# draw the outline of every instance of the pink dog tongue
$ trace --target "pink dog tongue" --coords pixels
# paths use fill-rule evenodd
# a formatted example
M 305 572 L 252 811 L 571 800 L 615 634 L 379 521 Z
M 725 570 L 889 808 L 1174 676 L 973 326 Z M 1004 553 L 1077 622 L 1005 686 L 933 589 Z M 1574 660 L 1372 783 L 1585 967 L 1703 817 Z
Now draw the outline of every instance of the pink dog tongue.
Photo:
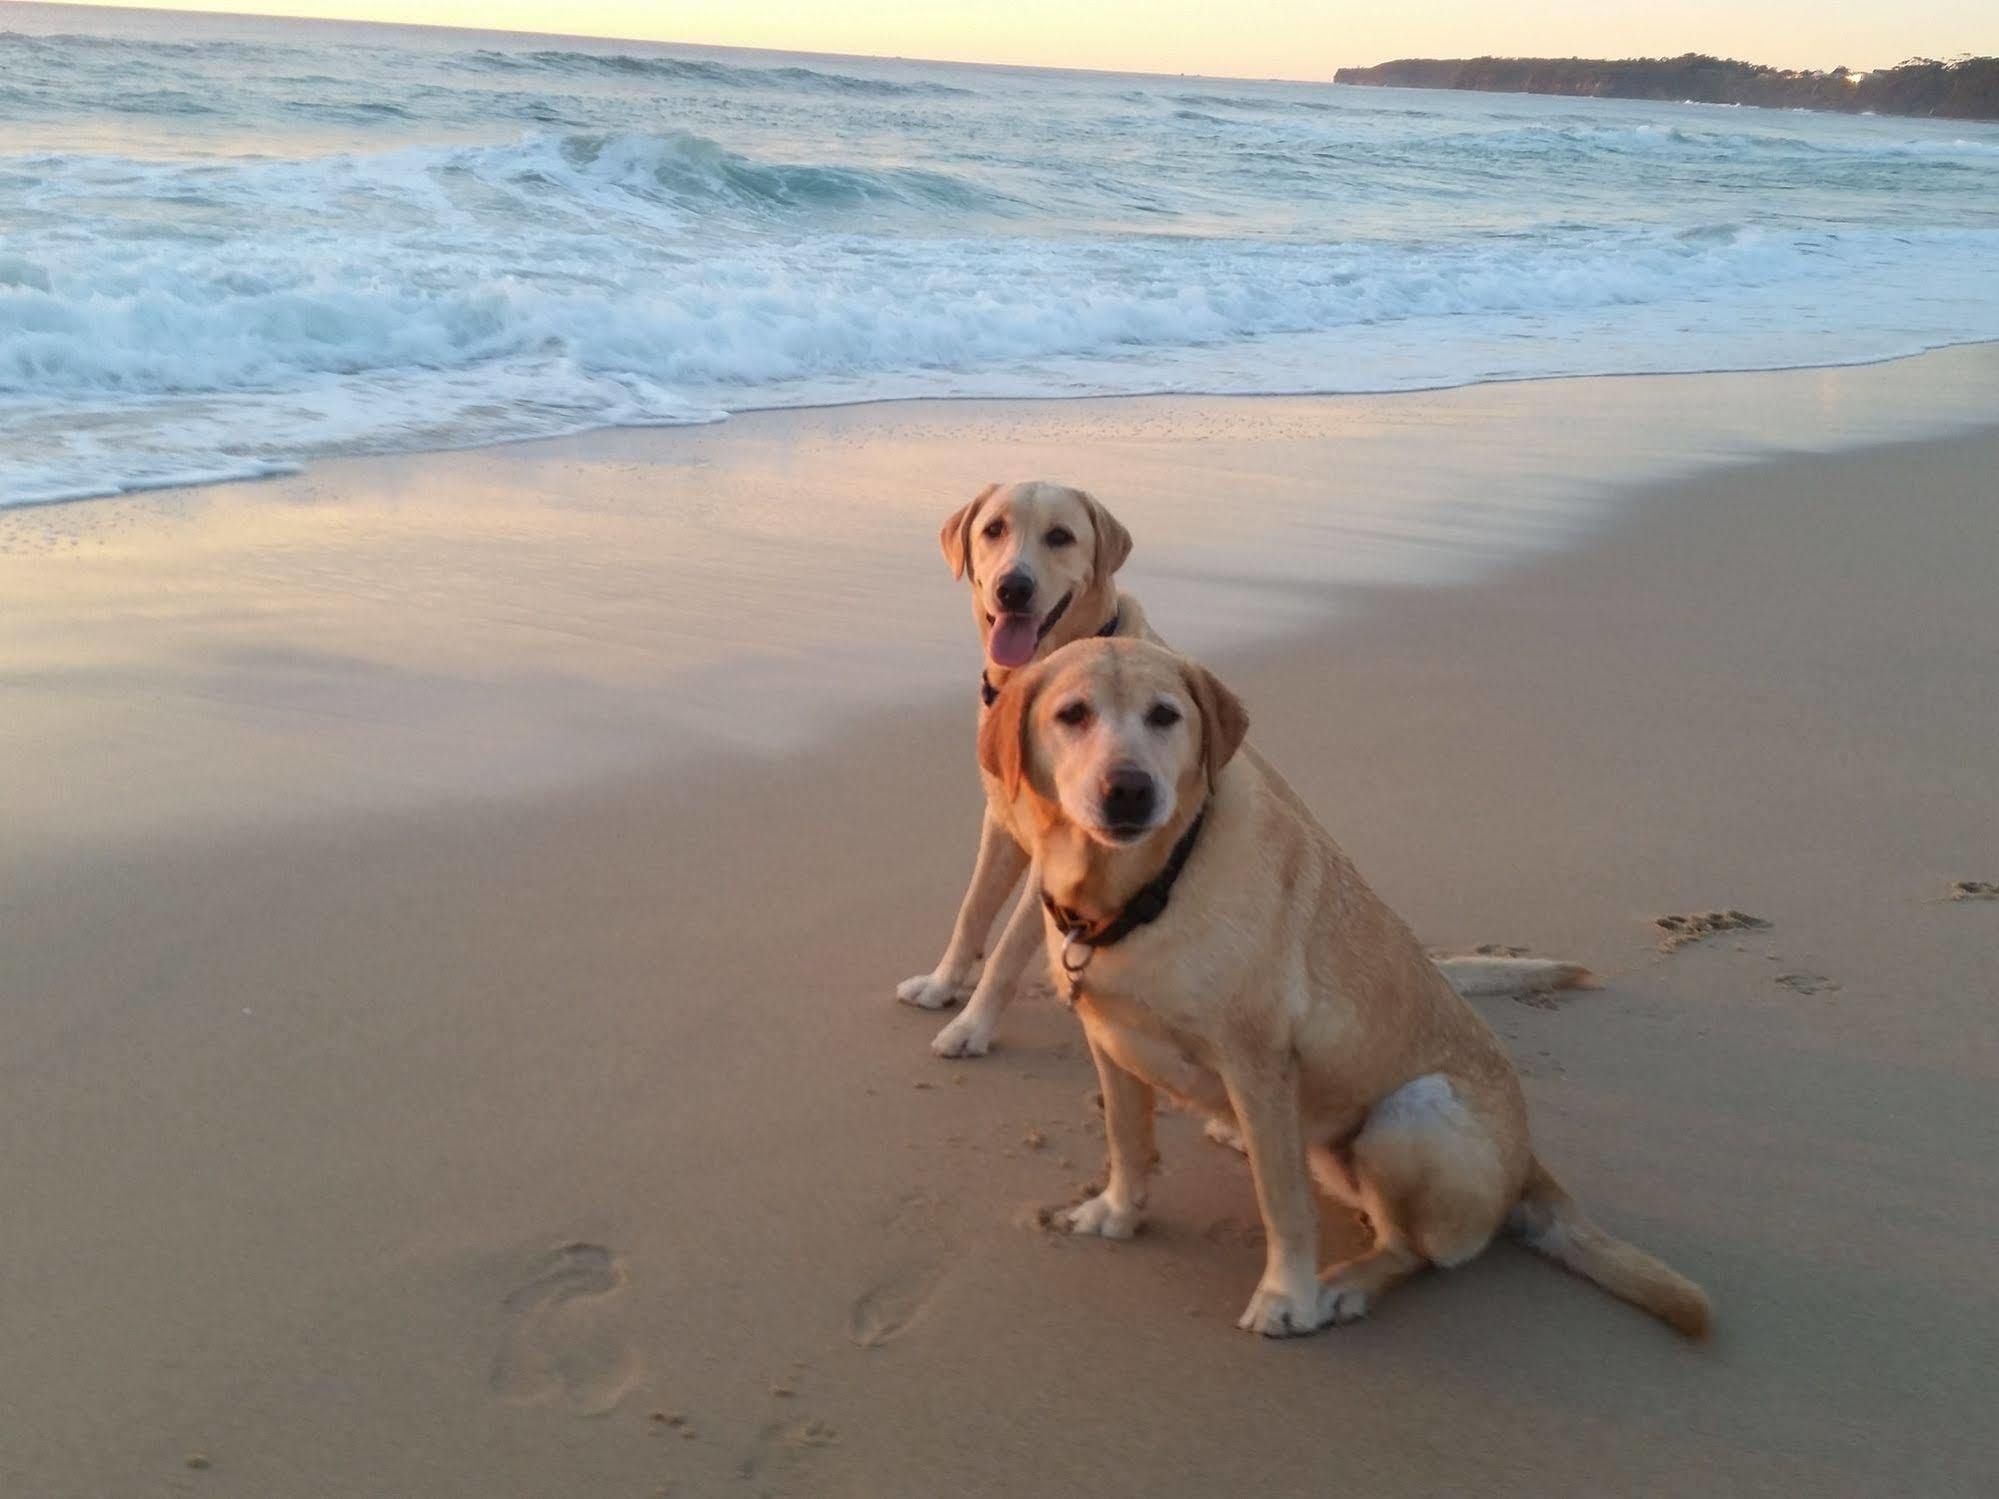
M 993 664 L 1008 668 L 1024 666 L 1031 660 L 1038 641 L 1038 619 L 1028 615 L 999 615 L 990 631 L 987 648 Z

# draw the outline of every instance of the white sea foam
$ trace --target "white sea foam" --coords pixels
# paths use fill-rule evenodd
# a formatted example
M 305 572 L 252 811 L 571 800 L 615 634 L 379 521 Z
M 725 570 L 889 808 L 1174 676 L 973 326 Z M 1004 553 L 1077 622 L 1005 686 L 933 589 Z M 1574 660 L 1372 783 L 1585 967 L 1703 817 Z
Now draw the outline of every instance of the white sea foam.
M 255 43 L 12 36 L 23 130 L 0 165 L 0 504 L 286 469 L 319 454 L 473 445 L 612 425 L 709 421 L 754 407 L 918 395 L 1380 390 L 1571 374 L 1849 362 L 1999 335 L 1999 134 L 1973 127 L 1734 112 L 1724 129 L 1675 106 L 1407 95 L 1297 86 L 1137 87 L 1126 80 L 648 49 L 472 45 L 377 32 L 367 47 L 290 46 L 279 31 Z

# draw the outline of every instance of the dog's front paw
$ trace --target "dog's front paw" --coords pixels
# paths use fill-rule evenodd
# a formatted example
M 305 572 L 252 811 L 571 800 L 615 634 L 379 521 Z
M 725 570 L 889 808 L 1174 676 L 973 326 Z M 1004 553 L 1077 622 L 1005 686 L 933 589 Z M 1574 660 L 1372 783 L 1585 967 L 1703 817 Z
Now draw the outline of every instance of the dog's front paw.
M 1094 1196 L 1066 1213 L 1064 1221 L 1072 1235 L 1097 1236 L 1115 1240 L 1129 1239 L 1134 1235 L 1141 1222 L 1139 1204 L 1115 1202 L 1108 1192 Z
M 1326 1326 L 1332 1318 L 1317 1281 L 1312 1279 L 1295 1288 L 1267 1283 L 1260 1284 L 1237 1324 L 1244 1330 L 1275 1338 L 1310 1334 Z
M 932 1052 L 941 1058 L 970 1058 L 983 1056 L 988 1052 L 991 1042 L 991 1029 L 989 1024 L 982 1022 L 973 1009 L 968 1009 L 956 1017 L 938 1032 L 931 1042 Z
M 949 1007 L 967 998 L 972 990 L 974 982 L 969 978 L 960 980 L 941 972 L 913 976 L 897 986 L 897 998 L 903 1003 L 926 1009 L 939 1009 Z

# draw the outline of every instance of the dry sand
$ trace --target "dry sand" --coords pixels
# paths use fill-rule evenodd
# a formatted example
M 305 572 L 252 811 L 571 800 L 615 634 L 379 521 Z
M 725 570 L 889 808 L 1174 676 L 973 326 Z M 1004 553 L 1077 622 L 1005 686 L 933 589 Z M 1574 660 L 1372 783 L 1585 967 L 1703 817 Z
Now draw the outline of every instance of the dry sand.
M 147 691 L 131 663 L 171 591 L 80 569 L 100 632 L 61 660 L 41 627 L 9 621 L 13 856 L 0 861 L 0 1494 L 28 1496 L 479 1496 L 1118 1494 L 1991 1494 L 1999 1484 L 1993 1405 L 1997 904 L 1949 900 L 1953 880 L 1999 880 L 1998 434 L 1734 467 L 1649 491 L 1585 541 L 1467 587 L 1346 589 L 1344 621 L 1220 657 L 1270 754 L 1392 904 L 1436 945 L 1502 941 L 1588 961 L 1609 983 L 1551 1008 L 1487 1004 L 1525 1075 L 1543 1154 L 1599 1218 L 1703 1282 L 1718 1306 L 1717 1340 L 1697 1348 L 1513 1246 L 1397 1292 L 1364 1324 L 1278 1345 L 1233 1330 L 1261 1262 L 1244 1166 L 1170 1119 L 1150 1230 L 1130 1245 L 1064 1242 L 1031 1223 L 1098 1169 L 1090 1069 L 1072 1020 L 1046 998 L 1015 1006 L 989 1059 L 941 1064 L 924 1047 L 939 1018 L 895 1006 L 892 984 L 933 960 L 958 897 L 977 820 L 964 607 L 943 588 L 881 608 L 896 628 L 923 617 L 925 700 L 753 753 L 680 755 L 532 787 L 479 781 L 483 719 L 403 740 L 393 704 L 428 713 L 441 671 L 304 733 L 301 702 Z M 173 615 L 309 639 L 295 578 L 270 572 Z M 460 578 L 371 600 L 384 636 L 424 650 Z M 390 750 L 443 746 L 465 757 L 468 796 L 399 781 Z M 1662 951 L 1655 916 L 1733 908 L 1768 922 Z M 193 532 L 209 546 L 273 490 L 240 489 Z M 1104 469 L 1102 450 L 1048 441 L 1034 469 Z M 551 690 L 559 733 L 586 738 L 600 718 Z M 312 517 L 292 510 L 284 555 L 311 559 Z M 1177 470 L 1197 482 L 1214 451 L 1188 445 Z M 644 694 L 608 667 L 592 694 Z

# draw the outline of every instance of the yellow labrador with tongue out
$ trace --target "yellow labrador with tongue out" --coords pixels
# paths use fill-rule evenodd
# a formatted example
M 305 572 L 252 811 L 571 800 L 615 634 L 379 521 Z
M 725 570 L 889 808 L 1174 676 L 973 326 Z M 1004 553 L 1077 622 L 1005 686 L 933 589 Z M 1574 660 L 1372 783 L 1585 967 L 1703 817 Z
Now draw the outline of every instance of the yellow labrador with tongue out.
M 1138 602 L 1117 589 L 1113 578 L 1132 550 L 1131 535 L 1097 499 L 1074 487 L 1039 481 L 989 486 L 944 522 L 939 541 L 954 577 L 969 580 L 975 620 L 986 652 L 979 684 L 982 713 L 1013 673 L 1072 640 L 1112 635 L 1152 638 Z M 1027 867 L 1022 838 L 987 777 L 987 804 L 974 871 L 945 952 L 933 970 L 902 982 L 896 994 L 905 1003 L 933 1010 L 967 999 L 964 1009 L 933 1039 L 932 1050 L 944 1057 L 977 1056 L 987 1052 L 995 1025 L 1041 945 L 1041 918 L 1032 901 L 1020 901 L 989 959 L 983 950 L 996 919 Z
M 1267 1265 L 1239 1325 L 1270 1336 L 1301 1334 L 1361 1316 L 1390 1288 L 1425 1266 L 1455 1267 L 1478 1255 L 1501 1229 L 1692 1338 L 1706 1335 L 1710 1306 L 1699 1288 L 1650 1256 L 1596 1228 L 1536 1158 L 1520 1083 L 1501 1045 L 1282 779 L 1244 741 L 1248 721 L 1241 703 L 1207 670 L 1147 641 L 1091 640 L 1070 645 L 1010 679 L 981 725 L 979 755 L 1033 858 L 1051 968 L 1081 1017 L 1102 1085 L 1109 1156 L 1108 1185 L 1067 1215 L 1072 1232 L 1124 1239 L 1136 1230 L 1154 1160 L 1154 1090 L 1242 1131 L 1266 1233 Z M 1364 1214 L 1376 1238 L 1370 1253 L 1320 1275 L 1314 1182 Z

